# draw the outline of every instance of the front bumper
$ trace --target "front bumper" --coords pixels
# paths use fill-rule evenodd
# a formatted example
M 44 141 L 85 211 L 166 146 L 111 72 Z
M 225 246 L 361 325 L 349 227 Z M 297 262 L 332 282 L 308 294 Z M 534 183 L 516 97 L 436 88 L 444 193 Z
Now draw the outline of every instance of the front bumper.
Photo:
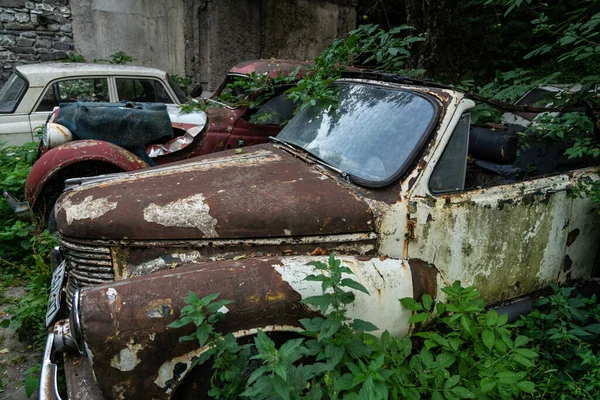
M 18 200 L 15 196 L 7 192 L 4 192 L 3 195 L 6 200 L 11 208 L 19 218 L 25 219 L 31 216 L 31 210 L 30 206 L 28 202 L 22 202 Z
M 58 357 L 63 356 L 64 362 L 64 369 L 67 387 L 67 395 L 69 400 L 105 400 L 94 380 L 92 369 L 88 357 L 80 355 L 70 333 L 69 323 L 65 320 L 60 320 L 54 326 L 52 332 L 48 334 L 41 369 L 39 388 L 39 400 L 62 400 L 59 393 L 57 376 L 59 371 L 58 364 Z

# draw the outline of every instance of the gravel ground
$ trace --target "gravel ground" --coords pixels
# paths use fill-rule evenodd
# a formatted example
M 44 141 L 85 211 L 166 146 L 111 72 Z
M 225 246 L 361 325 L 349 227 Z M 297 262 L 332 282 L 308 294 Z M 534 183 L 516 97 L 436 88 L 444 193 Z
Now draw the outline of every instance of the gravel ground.
M 0 394 L 0 399 L 21 400 L 26 400 L 27 398 L 24 386 L 22 382 L 24 378 L 24 371 L 32 367 L 41 362 L 42 356 L 41 352 L 32 350 L 28 344 L 19 341 L 14 334 L 14 331 L 10 328 L 0 328 L 0 379 L 4 386 L 3 390 Z M 14 287 L 6 289 L 5 296 L 11 298 L 19 298 L 25 294 L 25 289 L 21 287 Z M 0 305 L 0 321 L 7 318 L 6 310 L 9 306 L 7 303 Z M 33 400 L 38 400 L 37 391 L 28 399 Z

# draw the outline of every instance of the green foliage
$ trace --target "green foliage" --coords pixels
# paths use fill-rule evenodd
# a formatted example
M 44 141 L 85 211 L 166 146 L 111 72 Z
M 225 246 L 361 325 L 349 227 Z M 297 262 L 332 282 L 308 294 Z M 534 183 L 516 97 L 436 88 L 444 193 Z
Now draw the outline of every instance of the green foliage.
M 14 328 L 20 339 L 31 341 L 41 347 L 45 333 L 44 319 L 51 275 L 51 271 L 48 258 L 55 243 L 55 239 L 44 228 L 44 221 L 40 221 L 33 217 L 28 220 L 19 220 L 3 198 L 0 202 L 0 262 L 3 284 L 8 284 L 17 278 L 25 280 L 26 295 L 8 309 L 10 319 L 3 320 L 1 326 L 5 328 L 9 324 Z M 0 148 L 0 192 L 7 191 L 19 198 L 24 198 L 24 183 L 37 154 L 37 143 L 29 143 L 20 147 L 6 147 Z
M 193 101 L 179 107 L 184 112 L 203 111 L 207 108 L 225 105 L 233 107 L 244 106 L 251 108 L 257 108 L 262 105 L 276 93 L 277 89 L 285 86 L 296 85 L 285 92 L 289 98 L 297 104 L 300 110 L 317 104 L 336 105 L 337 93 L 332 83 L 341 77 L 342 73 L 350 67 L 360 67 L 374 69 L 385 72 L 414 76 L 422 74 L 422 70 L 405 70 L 405 61 L 410 55 L 408 48 L 412 43 L 424 40 L 421 36 L 406 35 L 412 28 L 406 25 L 399 26 L 386 31 L 375 25 L 360 25 L 356 30 L 351 31 L 346 39 L 337 39 L 321 54 L 314 59 L 314 64 L 305 74 L 302 79 L 298 79 L 298 68 L 290 74 L 279 74 L 274 78 L 266 74 L 258 74 L 254 72 L 243 77 L 237 77 L 224 88 L 217 99 L 203 102 Z M 272 112 L 266 112 L 256 117 L 259 121 L 271 118 Z
M 79 54 L 71 54 L 62 62 L 79 63 L 84 63 L 86 62 L 85 57 Z
M 186 93 L 187 95 L 189 86 L 192 84 L 192 80 L 185 77 L 180 76 L 176 74 L 171 74 L 170 77 L 173 82 L 185 93 Z
M 218 310 L 228 302 L 222 300 L 215 303 L 217 293 L 200 299 L 190 292 L 180 319 L 171 324 L 171 328 L 180 328 L 192 323 L 197 327 L 195 332 L 180 339 L 197 341 L 206 350 L 195 363 L 201 364 L 213 357 L 210 397 L 219 398 L 248 397 L 254 399 L 389 399 L 513 399 L 537 392 L 535 383 L 528 379 L 528 373 L 537 363 L 538 353 L 530 348 L 528 338 L 517 333 L 513 326 L 507 323 L 507 315 L 498 315 L 495 310 L 484 312 L 484 302 L 474 288 L 462 288 L 458 282 L 442 290 L 447 294 L 447 303 L 436 303 L 430 295 L 424 295 L 420 302 L 408 297 L 400 300 L 404 307 L 415 312 L 410 321 L 422 327 L 425 321 L 429 321 L 428 327 L 409 337 L 397 338 L 384 331 L 380 338 L 367 333 L 378 329 L 369 322 L 346 317 L 347 308 L 354 300 L 357 293 L 369 294 L 362 285 L 351 278 L 353 272 L 332 255 L 327 262 L 309 262 L 319 273 L 307 276 L 305 280 L 320 283 L 322 294 L 303 299 L 304 303 L 319 309 L 324 316 L 301 320 L 303 337 L 289 340 L 282 344 L 274 342 L 266 333 L 258 331 L 253 344 L 239 346 L 231 334 L 224 335 L 215 331 L 212 325 L 225 317 Z
M 94 63 L 101 62 L 99 63 L 106 62 L 107 62 L 111 64 L 126 64 L 134 61 L 137 60 L 123 51 L 117 51 L 109 56 L 109 60 L 101 59 L 94 59 L 93 61 Z
M 423 74 L 421 70 L 410 71 L 405 69 L 405 61 L 410 55 L 408 48 L 410 44 L 425 40 L 421 37 L 409 35 L 402 37 L 400 35 L 413 29 L 406 25 L 393 28 L 388 31 L 382 29 L 377 25 L 368 24 L 359 26 L 356 30 L 351 31 L 346 39 L 337 39 L 320 55 L 315 58 L 315 64 L 309 71 L 303 79 L 298 82 L 297 86 L 287 91 L 289 97 L 300 104 L 300 109 L 310 106 L 314 106 L 318 102 L 325 105 L 335 105 L 337 96 L 332 84 L 336 80 L 340 78 L 343 71 L 350 67 L 364 67 L 373 68 L 383 72 L 387 72 L 413 76 Z
M 119 52 L 114 53 L 109 56 L 109 63 L 114 64 L 124 64 L 132 62 L 136 60 L 136 59 L 126 53 L 122 51 L 117 51 Z
M 600 305 L 594 295 L 589 299 L 572 288 L 560 288 L 553 285 L 554 293 L 538 301 L 536 309 L 526 317 L 522 317 L 520 324 L 522 333 L 531 337 L 540 356 L 540 360 L 530 375 L 538 388 L 537 399 L 596 399 L 600 389 L 600 346 L 598 345 L 600 337 Z
M 39 383 L 39 377 L 41 370 L 41 364 L 36 364 L 36 365 L 24 371 L 24 378 L 23 382 L 25 389 L 27 398 L 30 398 L 33 393 L 38 389 Z

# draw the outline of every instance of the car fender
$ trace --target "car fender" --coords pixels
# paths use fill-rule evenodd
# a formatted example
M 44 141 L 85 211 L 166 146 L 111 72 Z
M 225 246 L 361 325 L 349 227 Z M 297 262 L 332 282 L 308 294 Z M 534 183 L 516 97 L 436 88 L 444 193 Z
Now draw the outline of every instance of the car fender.
M 188 264 L 174 269 L 102 285 L 87 287 L 76 293 L 78 306 L 79 326 L 74 328 L 82 333 L 83 345 L 92 364 L 95 378 L 106 398 L 168 398 L 191 369 L 192 363 L 203 351 L 196 341 L 178 342 L 180 337 L 193 333 L 196 329 L 191 324 L 180 328 L 168 328 L 169 324 L 178 319 L 189 291 L 196 293 L 200 298 L 213 293 L 220 293 L 219 299 L 228 299 L 234 302 L 220 309 L 227 317 L 214 328 L 241 337 L 255 334 L 257 330 L 299 332 L 301 328 L 300 319 L 321 316 L 320 310 L 301 302 L 305 298 L 321 294 L 321 282 L 305 281 L 307 275 L 320 273 L 315 267 L 306 264 L 310 261 L 327 262 L 327 257 L 289 256 Z M 411 311 L 403 308 L 398 299 L 404 297 L 419 297 L 424 293 L 436 294 L 438 274 L 434 268 L 422 262 L 393 259 L 341 256 L 342 264 L 353 270 L 352 278 L 366 287 L 370 295 L 354 290 L 356 300 L 348 308 L 347 317 L 368 320 L 378 326 L 380 334 L 385 328 L 395 335 L 404 335 L 409 331 Z
M 36 161 L 28 175 L 25 187 L 25 196 L 30 205 L 33 207 L 44 187 L 55 175 L 66 167 L 73 164 L 86 161 L 101 161 L 115 166 L 125 171 L 132 171 L 149 167 L 147 163 L 127 150 L 123 148 L 108 142 L 97 140 L 79 140 L 66 143 L 50 150 L 45 153 Z

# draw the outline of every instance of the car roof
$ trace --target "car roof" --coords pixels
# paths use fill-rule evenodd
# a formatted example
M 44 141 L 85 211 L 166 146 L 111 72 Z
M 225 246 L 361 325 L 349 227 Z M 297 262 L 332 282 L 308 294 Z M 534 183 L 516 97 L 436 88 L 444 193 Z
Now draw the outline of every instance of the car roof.
M 16 71 L 26 79 L 31 87 L 44 86 L 50 81 L 55 79 L 73 76 L 115 75 L 130 75 L 156 77 L 164 77 L 166 73 L 160 69 L 122 64 L 96 63 L 69 63 L 58 62 L 54 63 L 43 63 L 22 65 L 15 67 Z
M 254 72 L 258 74 L 263 74 L 267 73 L 274 78 L 278 73 L 284 75 L 289 75 L 298 67 L 300 67 L 299 74 L 301 77 L 314 63 L 309 61 L 291 60 L 284 60 L 269 59 L 265 60 L 251 60 L 240 63 L 232 67 L 229 72 L 231 74 L 236 74 L 245 75 Z

